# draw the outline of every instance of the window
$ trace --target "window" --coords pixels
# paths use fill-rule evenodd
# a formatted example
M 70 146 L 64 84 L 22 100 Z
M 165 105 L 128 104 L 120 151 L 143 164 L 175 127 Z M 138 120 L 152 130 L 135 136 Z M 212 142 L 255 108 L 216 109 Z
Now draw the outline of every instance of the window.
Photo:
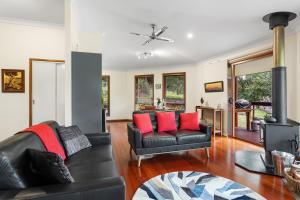
M 166 103 L 166 107 L 170 109 L 181 110 L 185 110 L 186 94 L 186 76 L 185 72 L 181 73 L 169 73 L 163 74 L 163 98 Z
M 135 108 L 138 110 L 145 106 L 150 105 L 154 105 L 154 75 L 139 75 L 135 76 Z
M 110 116 L 110 76 L 104 76 L 106 75 L 102 76 L 102 103 L 103 107 L 106 111 L 107 116 Z

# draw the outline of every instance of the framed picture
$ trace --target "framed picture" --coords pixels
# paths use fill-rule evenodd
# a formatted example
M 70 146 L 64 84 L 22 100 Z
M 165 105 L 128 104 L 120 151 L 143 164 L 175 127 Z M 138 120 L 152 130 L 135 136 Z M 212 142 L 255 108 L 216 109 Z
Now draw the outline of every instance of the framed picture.
M 25 91 L 25 72 L 24 70 L 12 69 L 3 69 L 1 70 L 2 78 L 2 92 L 5 93 L 24 93 Z
M 155 84 L 155 89 L 161 89 L 161 84 Z
M 213 82 L 205 83 L 205 91 L 206 93 L 213 92 L 222 92 L 224 91 L 223 82 L 224 81 L 216 81 L 218 82 Z

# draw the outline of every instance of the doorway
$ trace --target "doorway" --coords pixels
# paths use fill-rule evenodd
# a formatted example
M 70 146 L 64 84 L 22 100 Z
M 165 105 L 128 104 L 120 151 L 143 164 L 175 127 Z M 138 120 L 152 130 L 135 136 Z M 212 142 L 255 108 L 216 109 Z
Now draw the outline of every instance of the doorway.
M 29 62 L 29 126 L 45 121 L 50 120 L 54 120 L 61 124 L 65 124 L 65 101 L 64 86 L 65 81 L 64 77 L 65 65 L 64 60 L 35 59 L 30 59 Z
M 273 52 L 271 48 L 263 51 L 235 59 L 229 60 L 228 65 L 228 95 L 229 99 L 228 104 L 228 132 L 230 136 L 258 145 L 262 145 L 262 137 L 260 131 L 260 125 L 259 127 L 260 120 L 270 113 L 271 101 L 269 93 L 271 93 L 271 75 L 270 71 L 272 66 L 272 58 Z

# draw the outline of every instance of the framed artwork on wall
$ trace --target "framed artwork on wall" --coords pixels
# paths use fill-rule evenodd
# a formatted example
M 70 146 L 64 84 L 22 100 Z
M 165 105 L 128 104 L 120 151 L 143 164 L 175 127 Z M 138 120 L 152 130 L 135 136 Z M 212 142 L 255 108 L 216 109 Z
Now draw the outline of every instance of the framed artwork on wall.
M 204 84 L 205 88 L 205 92 L 207 93 L 214 92 L 223 92 L 224 90 L 223 81 L 218 81 L 216 82 L 212 82 L 206 83 Z
M 1 70 L 2 84 L 2 92 L 5 93 L 24 93 L 25 91 L 25 72 L 24 70 L 14 69 L 3 69 Z
M 155 89 L 161 89 L 161 84 L 155 84 Z

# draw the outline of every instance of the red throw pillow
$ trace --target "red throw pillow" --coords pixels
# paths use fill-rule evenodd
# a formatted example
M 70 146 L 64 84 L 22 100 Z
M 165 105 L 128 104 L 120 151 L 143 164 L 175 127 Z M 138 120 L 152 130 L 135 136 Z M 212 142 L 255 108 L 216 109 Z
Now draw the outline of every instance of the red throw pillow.
M 195 113 L 180 113 L 180 130 L 200 130 L 199 123 L 198 112 L 193 112 Z
M 133 114 L 133 119 L 136 126 L 138 128 L 142 134 L 146 133 L 154 131 L 153 130 L 152 124 L 151 122 L 150 115 L 149 113 L 145 113 L 143 114 Z
M 175 116 L 175 112 L 157 112 L 156 114 L 158 126 L 158 132 L 167 131 L 173 131 L 177 130 Z

